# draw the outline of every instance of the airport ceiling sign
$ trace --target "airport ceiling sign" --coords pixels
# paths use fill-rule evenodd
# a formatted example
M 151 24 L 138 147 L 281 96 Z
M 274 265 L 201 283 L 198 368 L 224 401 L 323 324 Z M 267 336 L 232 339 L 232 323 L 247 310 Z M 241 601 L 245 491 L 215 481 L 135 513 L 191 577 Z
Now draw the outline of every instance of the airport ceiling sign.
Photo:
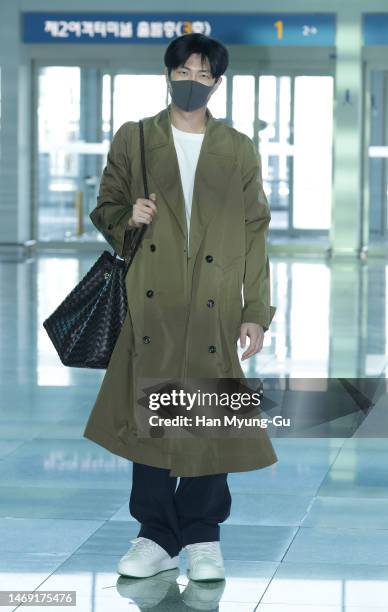
M 388 45 L 388 13 L 374 13 L 372 14 L 367 14 L 363 15 L 363 30 L 364 44 L 365 46 L 380 45 Z
M 174 38 L 188 33 L 197 32 L 213 37 L 227 44 L 282 46 L 335 46 L 335 15 L 319 13 L 264 13 L 227 13 L 98 13 L 83 12 L 73 13 L 45 12 L 23 12 L 22 17 L 22 39 L 24 43 L 99 44 L 167 44 Z

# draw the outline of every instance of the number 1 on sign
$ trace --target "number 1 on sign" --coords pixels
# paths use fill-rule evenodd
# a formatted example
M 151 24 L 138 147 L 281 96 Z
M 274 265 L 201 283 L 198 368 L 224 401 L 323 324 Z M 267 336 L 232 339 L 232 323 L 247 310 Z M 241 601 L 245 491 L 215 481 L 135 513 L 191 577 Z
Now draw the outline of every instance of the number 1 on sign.
M 274 25 L 277 30 L 277 37 L 279 40 L 283 38 L 283 21 L 281 20 L 279 20 L 275 22 Z

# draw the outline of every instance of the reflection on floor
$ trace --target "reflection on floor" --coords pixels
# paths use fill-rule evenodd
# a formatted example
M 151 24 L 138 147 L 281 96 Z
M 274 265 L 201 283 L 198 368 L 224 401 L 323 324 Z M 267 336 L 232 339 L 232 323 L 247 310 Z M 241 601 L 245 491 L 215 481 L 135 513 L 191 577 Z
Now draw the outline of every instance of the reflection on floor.
M 272 438 L 279 461 L 266 469 L 228 475 L 233 499 L 231 517 L 221 526 L 221 541 L 227 573 L 226 581 L 203 584 L 187 580 L 185 554 L 181 553 L 180 568 L 143 580 L 119 577 L 114 567 L 137 533 L 138 525 L 129 515 L 128 503 L 131 480 L 131 464 L 81 437 L 82 432 L 104 372 L 62 366 L 41 324 L 90 267 L 96 256 L 42 255 L 24 262 L 8 259 L 0 264 L 1 316 L 0 501 L 0 590 L 76 591 L 76 611 L 138 610 L 160 612 L 199 610 L 238 612 L 356 612 L 388 609 L 388 437 L 366 437 L 368 422 L 387 426 L 387 407 L 379 401 L 359 424 L 358 437 L 326 437 Z M 272 257 L 272 302 L 278 309 L 261 353 L 243 365 L 249 377 L 386 378 L 387 369 L 387 265 L 378 259 L 364 264 L 352 259 L 328 262 L 311 259 L 287 260 Z M 17 609 L 17 599 L 1 610 Z

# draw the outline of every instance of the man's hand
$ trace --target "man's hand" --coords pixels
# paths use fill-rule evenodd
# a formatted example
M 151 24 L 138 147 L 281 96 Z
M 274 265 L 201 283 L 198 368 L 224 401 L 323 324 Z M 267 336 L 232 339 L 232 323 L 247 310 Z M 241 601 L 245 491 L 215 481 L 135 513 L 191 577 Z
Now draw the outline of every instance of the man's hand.
M 133 228 L 134 227 L 139 227 L 144 224 L 149 224 L 153 221 L 154 216 L 157 212 L 156 199 L 156 193 L 151 193 L 149 199 L 143 198 L 137 198 L 136 202 L 133 207 L 133 213 L 131 217 L 128 221 L 128 226 Z
M 240 336 L 240 344 L 241 348 L 245 348 L 246 342 L 246 336 L 248 335 L 250 339 L 249 347 L 243 354 L 241 359 L 243 360 L 248 358 L 255 354 L 261 350 L 263 346 L 264 336 L 264 331 L 262 327 L 258 324 L 254 323 L 244 323 L 241 325 Z

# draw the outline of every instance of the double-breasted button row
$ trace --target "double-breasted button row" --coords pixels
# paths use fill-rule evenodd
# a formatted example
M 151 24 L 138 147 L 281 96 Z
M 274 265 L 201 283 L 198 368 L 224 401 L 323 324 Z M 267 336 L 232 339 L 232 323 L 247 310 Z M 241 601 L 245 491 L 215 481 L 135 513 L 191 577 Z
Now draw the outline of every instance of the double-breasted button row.
M 215 301 L 214 300 L 209 298 L 207 301 L 207 306 L 210 308 L 214 307 L 215 303 Z M 150 336 L 146 335 L 144 336 L 143 337 L 143 342 L 144 344 L 148 344 L 152 341 L 151 340 Z M 216 351 L 216 346 L 214 345 L 209 345 L 208 348 L 208 352 L 211 353 L 215 353 Z M 213 261 L 213 257 L 209 253 L 205 258 L 208 263 L 210 263 Z M 147 297 L 151 297 L 154 295 L 154 291 L 150 289 L 146 292 Z M 156 245 L 151 243 L 150 248 L 151 252 L 156 250 Z
M 215 303 L 216 302 L 212 299 L 208 299 L 207 302 L 207 306 L 210 308 L 214 307 Z M 214 345 L 209 345 L 208 348 L 208 352 L 211 353 L 215 353 L 216 351 L 216 346 Z M 208 254 L 205 258 L 208 263 L 210 263 L 214 260 L 213 259 L 212 255 Z

